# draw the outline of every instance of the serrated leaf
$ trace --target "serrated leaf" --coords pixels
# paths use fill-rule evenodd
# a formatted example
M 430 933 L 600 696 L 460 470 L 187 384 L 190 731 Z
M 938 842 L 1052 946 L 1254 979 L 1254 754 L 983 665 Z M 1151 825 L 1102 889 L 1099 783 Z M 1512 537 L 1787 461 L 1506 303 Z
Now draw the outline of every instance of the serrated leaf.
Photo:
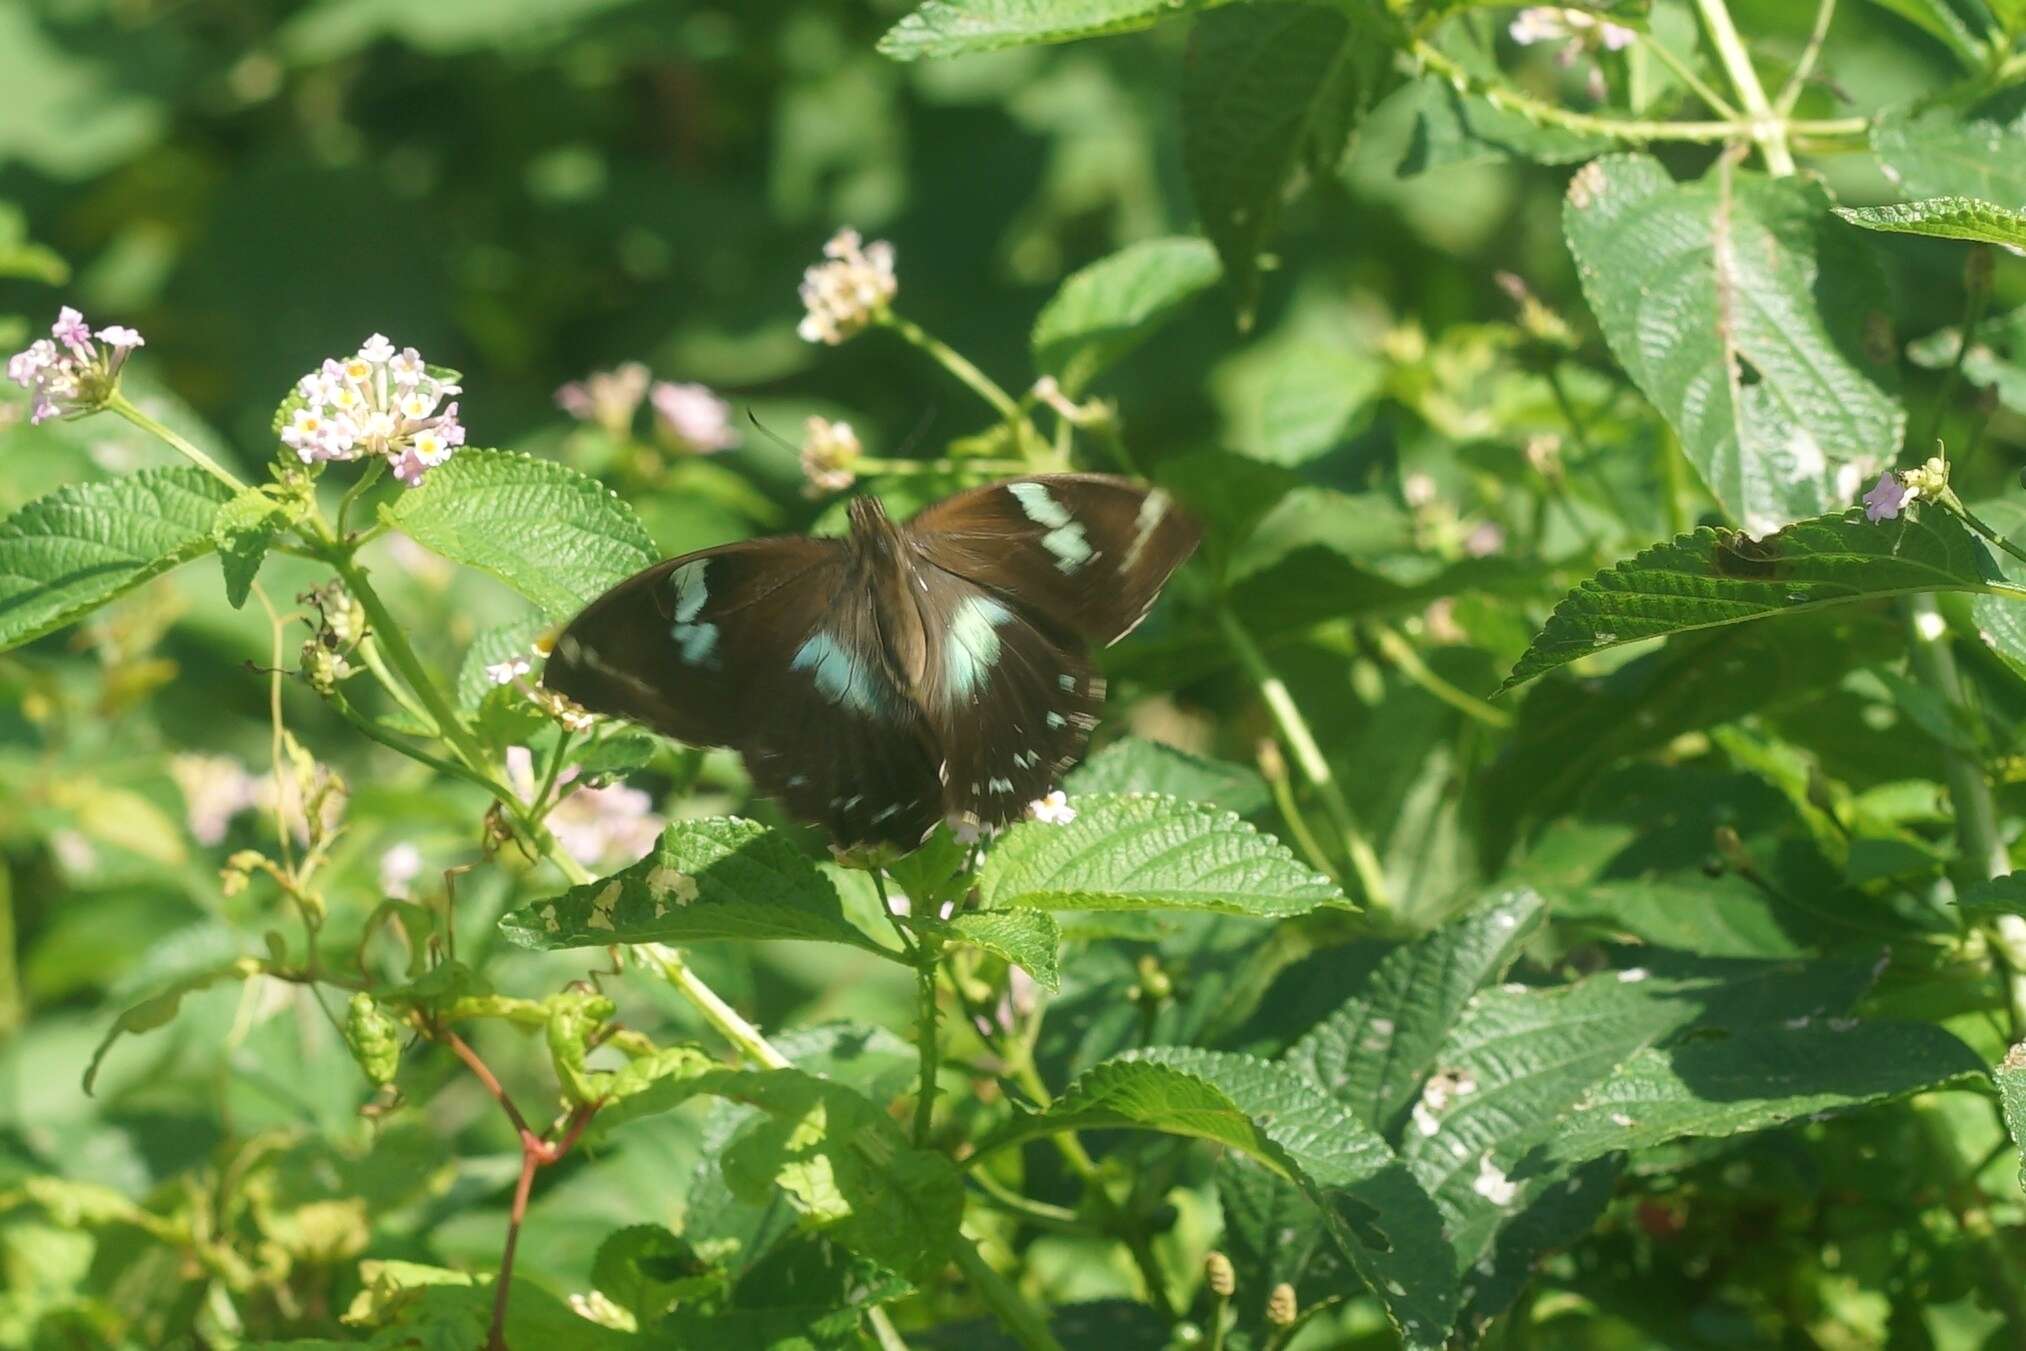
M 740 1133 L 723 1157 L 723 1170 L 734 1191 L 764 1200 L 778 1187 L 808 1227 L 912 1280 L 933 1278 L 949 1258 L 963 1210 L 963 1189 L 954 1165 L 943 1154 L 912 1148 L 885 1110 L 844 1085 L 794 1069 L 762 1071 L 715 1071 L 657 1088 L 664 1107 L 696 1095 L 718 1096 L 759 1109 L 768 1119 L 763 1128 Z
M 1951 196 L 1872 208 L 1837 208 L 1835 213 L 1850 223 L 1872 230 L 1999 245 L 2018 251 L 2026 248 L 2026 214 L 1975 198 Z
M 1238 1281 L 1232 1307 L 1239 1327 L 1254 1330 L 1255 1335 L 1266 1329 L 1265 1306 L 1274 1287 L 1284 1282 L 1295 1286 L 1299 1308 L 1309 1307 L 1325 1298 L 1341 1295 L 1356 1280 L 1333 1241 L 1320 1211 L 1299 1185 L 1245 1155 L 1229 1151 L 1219 1161 L 1214 1175 L 1225 1228 L 1218 1246 L 1232 1260 Z
M 116 479 L 71 485 L 27 504 L 0 524 L 0 651 L 17 646 L 67 624 L 159 574 L 215 548 L 211 527 L 219 505 L 230 496 L 228 488 L 194 466 L 144 470 Z
M 1374 1130 L 1391 1137 L 1434 1065 L 1435 1056 L 1469 999 L 1485 984 L 1499 979 L 1543 920 L 1546 905 L 1530 888 L 1498 893 L 1477 908 L 1413 942 L 1398 946 L 1381 961 L 1362 990 L 1289 1049 L 1285 1060 Z
M 1978 110 L 1969 112 L 1945 103 L 1921 109 L 1903 108 L 1886 111 L 1871 127 L 1871 146 L 1883 170 L 1909 198 L 1971 197 L 2016 211 L 2026 211 L 2026 99 L 2015 91 Z
M 1215 250 L 1204 239 L 1173 237 L 1138 242 L 1083 268 L 1066 279 L 1036 319 L 1031 338 L 1034 363 L 1038 370 L 1054 375 L 1069 395 L 1078 396 L 1096 376 L 1135 349 L 1195 296 L 1216 283 L 1222 272 Z
M 212 522 L 212 536 L 220 556 L 228 601 L 235 610 L 243 607 L 262 562 L 278 533 L 303 514 L 303 504 L 297 499 L 282 500 L 263 487 L 249 487 L 219 506 Z
M 1069 772 L 1064 781 L 1064 790 L 1079 797 L 1098 794 L 1157 793 L 1187 801 L 1211 803 L 1245 817 L 1263 811 L 1271 801 L 1265 780 L 1250 766 L 1197 756 L 1162 743 L 1128 736 L 1109 745 Z
M 871 940 L 845 917 L 834 883 L 785 836 L 738 817 L 678 821 L 667 827 L 647 857 L 617 873 L 502 916 L 500 926 L 508 938 L 528 948 L 547 949 L 643 942 L 691 943 L 714 940 L 793 939 L 841 943 L 892 958 L 895 954 Z
M 1563 599 L 1500 688 L 1505 690 L 1585 655 L 1635 641 L 1899 595 L 1954 591 L 2014 596 L 2026 591 L 2004 581 L 1993 558 L 1948 510 L 1921 503 L 1895 521 L 1872 523 L 1856 510 L 1800 522 L 1758 541 L 1738 532 L 1706 527 L 1645 551 L 1585 581 Z
M 1184 1047 L 1158 1047 L 1126 1053 L 1080 1074 L 1045 1112 L 1018 1115 L 979 1145 L 980 1153 L 1061 1131 L 1118 1128 L 1147 1129 L 1213 1141 L 1245 1153 L 1297 1184 L 1322 1213 L 1332 1237 L 1371 1287 L 1409 1347 L 1439 1347 L 1458 1300 L 1452 1253 L 1433 1210 L 1381 1139 L 1292 1070 L 1253 1057 Z
M 1582 1163 L 1615 1152 L 1649 1147 L 1679 1138 L 1729 1136 L 1986 1077 L 1985 1066 L 1967 1046 L 1943 1028 L 1927 1023 L 1872 1022 L 1828 1023 L 1813 1019 L 1804 1026 L 1745 1029 L 1720 1038 L 1695 1038 L 1669 1047 L 1645 1047 L 1587 1092 L 1568 1114 L 1541 1130 L 1515 1170 L 1515 1176 Z
M 1178 14 L 1227 2 L 1223 0 L 928 0 L 886 32 L 879 41 L 878 50 L 894 60 L 910 61 L 928 57 L 944 57 L 1042 43 L 1054 43 L 1137 30 Z
M 1299 168 L 1330 169 L 1344 152 L 1366 92 L 1353 56 L 1357 31 L 1346 12 L 1317 5 L 1257 3 L 1216 11 L 1199 18 L 1192 33 L 1182 89 L 1183 162 L 1206 235 L 1214 242 L 1236 294 L 1241 324 L 1248 326 L 1258 298 L 1258 253 L 1277 226 L 1283 200 Z
M 1272 919 L 1304 913 L 1321 906 L 1350 907 L 1338 887 L 1298 861 L 1287 848 L 1227 811 L 1156 795 L 1075 798 L 1077 818 L 1065 826 L 1026 821 L 1012 827 L 991 850 L 977 880 L 984 908 L 1200 910 Z
M 2015 1148 L 2021 1155 L 2019 1178 L 2022 1189 L 2026 1189 L 2026 1041 L 2012 1046 L 1994 1072 L 2004 1121 Z
M 466 449 L 429 474 L 421 487 L 408 490 L 380 509 L 383 519 L 438 554 L 495 576 L 554 617 L 568 618 L 616 583 L 658 561 L 657 551 L 631 508 L 601 483 L 563 465 L 516 453 Z
M 1545 1257 L 1571 1245 L 1588 1233 L 1607 1210 L 1621 1165 L 1618 1159 L 1603 1159 L 1583 1165 L 1542 1188 L 1500 1226 L 1488 1250 L 1463 1274 L 1464 1303 L 1456 1324 L 1470 1338 L 1480 1337 L 1489 1323 L 1513 1305 Z
M 1678 183 L 1651 156 L 1622 154 L 1593 161 L 1575 175 L 1568 190 L 1563 225 L 1588 301 L 1615 357 L 1679 435 L 1688 458 L 1732 517 L 1756 534 L 1848 504 L 1862 482 L 1895 456 L 1905 425 L 1892 343 L 1867 338 L 1887 321 L 1889 298 L 1883 273 L 1863 237 L 1841 229 L 1828 216 L 1830 200 L 1820 184 L 1797 178 L 1768 179 L 1721 161 L 1702 181 Z
M 1060 988 L 1056 955 L 1062 938 L 1052 917 L 1036 909 L 1016 910 L 983 910 L 958 912 L 945 921 L 925 916 L 908 922 L 917 931 L 934 934 L 943 941 L 971 944 L 1023 969 L 1051 993 Z

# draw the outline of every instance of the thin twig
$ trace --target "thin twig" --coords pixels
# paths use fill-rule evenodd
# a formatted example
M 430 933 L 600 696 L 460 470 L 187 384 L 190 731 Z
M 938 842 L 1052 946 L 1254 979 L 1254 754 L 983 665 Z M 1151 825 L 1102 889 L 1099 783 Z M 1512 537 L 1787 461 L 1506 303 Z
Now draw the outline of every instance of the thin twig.
M 1790 114 L 1814 69 L 1823 47 L 1836 7 L 1837 0 L 1820 0 L 1812 29 L 1797 63 L 1773 104 L 1774 110 L 1783 118 Z

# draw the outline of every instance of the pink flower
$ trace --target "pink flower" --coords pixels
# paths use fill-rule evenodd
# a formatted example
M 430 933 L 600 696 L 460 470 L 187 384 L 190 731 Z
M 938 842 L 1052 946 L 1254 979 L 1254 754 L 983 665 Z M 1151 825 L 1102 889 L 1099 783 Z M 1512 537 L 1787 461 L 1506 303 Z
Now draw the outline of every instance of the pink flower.
M 116 393 L 119 374 L 130 352 L 144 343 L 139 333 L 129 327 L 113 326 L 99 332 L 97 343 L 79 310 L 63 307 L 48 339 L 39 339 L 8 359 L 7 376 L 32 394 L 31 422 L 39 423 L 53 417 L 81 416 L 99 410 Z
M 1883 471 L 1873 488 L 1863 496 L 1868 520 L 1875 522 L 1896 518 L 1908 503 L 1917 496 L 1917 490 L 1904 486 L 1891 470 Z
M 617 784 L 602 788 L 581 788 L 565 793 L 547 815 L 546 822 L 563 848 L 587 868 L 608 869 L 636 862 L 652 849 L 666 822 L 652 811 L 652 799 L 644 791 Z M 506 752 L 509 783 L 524 800 L 532 802 L 536 789 L 532 756 L 526 747 L 513 746 Z M 578 777 L 577 769 L 564 770 L 557 783 L 567 785 Z
M 730 405 L 702 384 L 662 381 L 653 385 L 649 397 L 659 430 L 678 448 L 697 453 L 711 453 L 736 445 L 739 438 L 732 421 Z
M 630 436 L 634 417 L 647 391 L 650 375 L 646 367 L 638 362 L 627 362 L 608 372 L 593 372 L 581 381 L 565 384 L 556 391 L 555 400 L 562 410 L 580 420 L 594 423 L 617 439 Z

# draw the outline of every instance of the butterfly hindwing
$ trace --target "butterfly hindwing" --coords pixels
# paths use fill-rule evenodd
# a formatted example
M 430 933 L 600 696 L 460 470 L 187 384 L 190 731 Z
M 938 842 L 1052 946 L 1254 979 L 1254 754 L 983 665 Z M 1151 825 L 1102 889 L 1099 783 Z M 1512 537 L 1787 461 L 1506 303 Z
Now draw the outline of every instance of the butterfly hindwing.
M 907 523 L 908 538 L 928 561 L 1001 597 L 1010 597 L 1054 626 L 1101 648 L 1117 640 L 1142 620 L 1168 578 L 1193 551 L 1200 538 L 1200 528 L 1164 491 L 1111 475 L 1061 474 L 1031 477 L 969 490 L 927 508 Z
M 1080 637 L 1057 630 L 1012 599 L 998 596 L 930 564 L 920 569 L 922 608 L 929 617 L 930 641 L 920 700 L 940 746 L 944 804 L 948 815 L 989 827 L 1002 826 L 1059 783 L 1061 775 L 1080 758 L 1102 706 L 1105 682 L 1095 671 Z

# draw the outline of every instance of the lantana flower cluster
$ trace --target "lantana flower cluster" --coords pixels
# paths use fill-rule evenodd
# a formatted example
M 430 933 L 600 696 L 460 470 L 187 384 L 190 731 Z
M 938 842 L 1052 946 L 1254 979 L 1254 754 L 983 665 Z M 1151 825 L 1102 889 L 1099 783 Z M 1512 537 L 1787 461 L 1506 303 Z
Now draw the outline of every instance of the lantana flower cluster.
M 7 377 L 30 391 L 33 397 L 30 419 L 32 423 L 93 412 L 102 407 L 116 390 L 119 374 L 129 354 L 145 342 L 133 328 L 115 325 L 94 332 L 77 309 L 63 306 L 49 338 L 39 339 L 7 361 Z
M 893 245 L 881 240 L 866 245 L 857 231 L 848 227 L 840 229 L 824 246 L 826 261 L 806 269 L 799 291 L 806 312 L 797 329 L 805 341 L 839 345 L 885 315 L 898 291 Z
M 374 333 L 351 358 L 325 360 L 318 369 L 302 377 L 295 388 L 303 400 L 281 432 L 281 439 L 306 464 L 377 457 L 385 459 L 397 479 L 411 487 L 419 485 L 429 469 L 446 462 L 467 437 L 457 415 L 459 386 L 431 374 L 415 348 L 396 349 L 384 335 Z
M 1514 42 L 1524 46 L 1544 42 L 1558 42 L 1562 44 L 1556 55 L 1556 63 L 1565 68 L 1571 67 L 1580 59 L 1599 50 L 1616 52 L 1631 44 L 1637 36 L 1635 31 L 1581 10 L 1552 6 L 1534 6 L 1523 10 L 1511 23 L 1508 31 Z M 1608 94 L 1602 70 L 1592 61 L 1587 72 L 1586 89 L 1592 99 L 1601 102 Z
M 856 479 L 856 467 L 862 455 L 862 444 L 849 423 L 812 416 L 805 420 L 805 434 L 800 453 L 800 464 L 806 480 L 805 491 L 812 497 L 849 488 Z

